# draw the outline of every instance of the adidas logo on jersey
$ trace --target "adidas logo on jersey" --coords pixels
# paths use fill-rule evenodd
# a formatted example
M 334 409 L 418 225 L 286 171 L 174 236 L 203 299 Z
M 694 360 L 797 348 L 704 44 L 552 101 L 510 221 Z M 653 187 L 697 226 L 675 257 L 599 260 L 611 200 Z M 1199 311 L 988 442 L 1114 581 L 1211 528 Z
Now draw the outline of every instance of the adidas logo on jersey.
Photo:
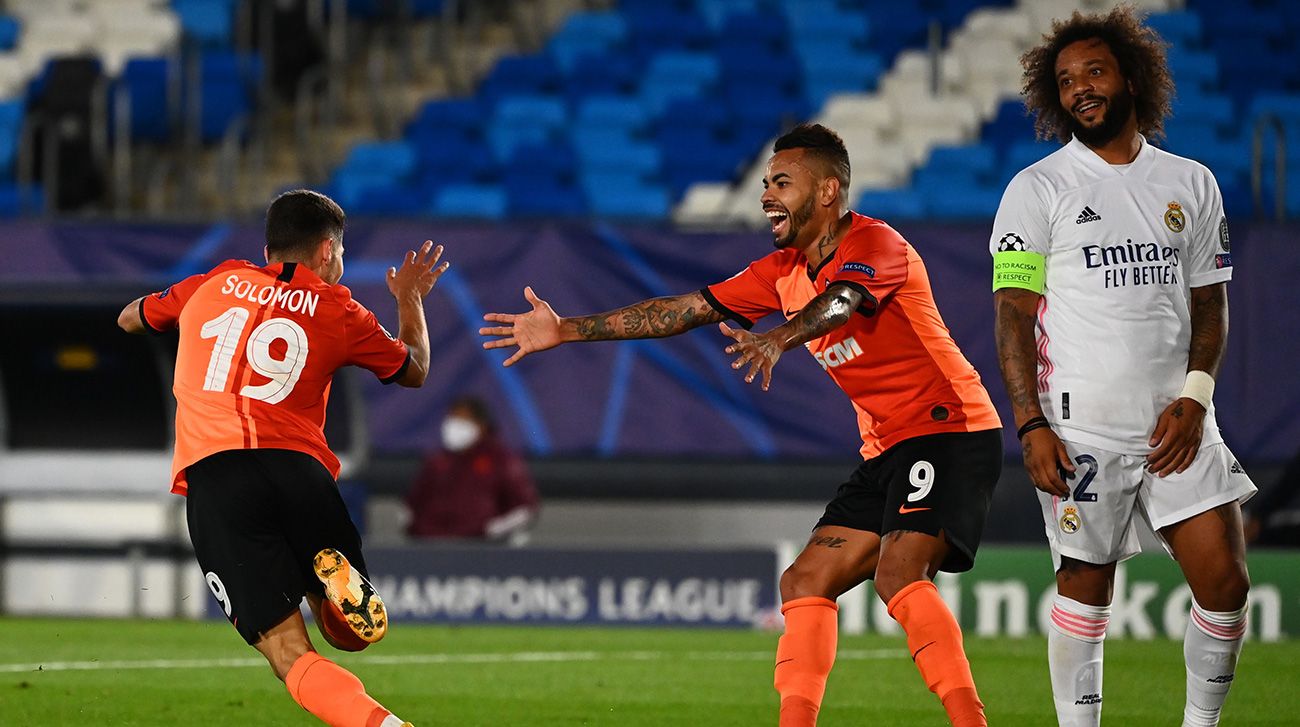
M 1092 210 L 1090 206 L 1086 206 L 1076 219 L 1076 224 L 1082 224 L 1101 220 L 1101 216 Z
M 1235 474 L 1245 474 L 1244 470 L 1241 466 L 1237 460 L 1233 460 L 1233 461 L 1230 467 L 1230 473 Z

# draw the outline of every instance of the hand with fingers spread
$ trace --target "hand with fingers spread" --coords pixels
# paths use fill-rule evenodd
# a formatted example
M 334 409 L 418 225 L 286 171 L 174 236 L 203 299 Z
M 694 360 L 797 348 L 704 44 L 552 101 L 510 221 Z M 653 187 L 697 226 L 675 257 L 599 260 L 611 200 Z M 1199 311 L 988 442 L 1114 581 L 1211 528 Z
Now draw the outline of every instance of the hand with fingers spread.
M 772 370 L 784 351 L 776 341 L 765 334 L 754 334 L 743 329 L 734 329 L 723 323 L 719 323 L 720 331 L 735 342 L 723 349 L 727 354 L 741 354 L 732 364 L 732 369 L 739 369 L 747 362 L 750 366 L 745 378 L 745 383 L 752 383 L 758 374 L 762 374 L 761 389 L 766 392 L 770 386 Z
M 1044 426 L 1025 433 L 1021 440 L 1026 471 L 1035 487 L 1046 493 L 1061 497 L 1069 497 L 1071 489 L 1065 480 L 1072 477 L 1076 468 L 1061 440 L 1051 428 Z
M 1147 469 L 1161 477 L 1185 471 L 1193 462 L 1201 444 L 1206 409 L 1193 399 L 1183 397 L 1168 405 L 1158 418 L 1155 429 L 1149 441 L 1149 445 L 1156 448 L 1147 456 Z
M 391 294 L 400 300 L 404 295 L 416 294 L 421 300 L 428 294 L 442 275 L 449 267 L 449 262 L 438 264 L 444 250 L 442 244 L 435 247 L 433 241 L 425 241 L 419 252 L 407 251 L 400 269 L 391 267 L 387 270 L 386 281 Z
M 480 335 L 498 337 L 483 343 L 485 349 L 503 348 L 517 346 L 517 350 L 504 362 L 503 366 L 510 366 L 529 354 L 553 348 L 563 342 L 561 335 L 561 319 L 546 301 L 536 296 L 531 287 L 524 287 L 524 298 L 532 305 L 532 311 L 520 314 L 489 313 L 484 315 L 484 320 L 505 325 L 483 327 L 479 329 Z

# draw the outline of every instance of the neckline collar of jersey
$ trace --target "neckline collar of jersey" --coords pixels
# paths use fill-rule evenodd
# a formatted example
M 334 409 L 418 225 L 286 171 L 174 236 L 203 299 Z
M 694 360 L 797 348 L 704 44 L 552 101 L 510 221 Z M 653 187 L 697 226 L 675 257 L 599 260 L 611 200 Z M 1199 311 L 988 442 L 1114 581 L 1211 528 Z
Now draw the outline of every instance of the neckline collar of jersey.
M 1066 146 L 1074 156 L 1082 161 L 1087 165 L 1100 173 L 1116 177 L 1130 176 L 1144 168 L 1152 155 L 1151 146 L 1142 134 L 1138 134 L 1140 145 L 1139 149 L 1132 162 L 1119 168 L 1105 161 L 1093 150 L 1073 135 L 1070 142 Z
M 813 270 L 805 255 L 805 268 L 809 280 L 815 283 L 817 275 L 838 255 L 845 239 L 852 233 L 864 216 L 852 210 L 848 210 L 848 213 L 851 217 L 849 227 L 846 231 L 833 252 L 829 255 L 823 258 L 817 267 Z M 803 256 L 802 251 L 799 255 Z

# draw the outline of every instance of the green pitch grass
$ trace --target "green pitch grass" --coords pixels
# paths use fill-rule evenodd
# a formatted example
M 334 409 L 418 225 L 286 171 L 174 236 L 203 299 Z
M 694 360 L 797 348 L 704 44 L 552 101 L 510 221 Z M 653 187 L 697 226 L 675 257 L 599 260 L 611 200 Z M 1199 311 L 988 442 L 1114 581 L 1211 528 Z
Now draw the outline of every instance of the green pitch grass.
M 494 627 L 424 627 L 398 623 L 385 641 L 359 655 L 324 652 L 355 672 L 381 702 L 418 726 L 651 725 L 746 726 L 775 724 L 776 695 L 771 686 L 775 634 L 744 631 Z M 11 725 L 307 725 L 318 724 L 293 703 L 262 661 L 225 623 L 8 619 L 0 620 L 0 723 Z M 820 725 L 945 726 L 942 710 L 922 684 L 900 638 L 843 637 Z M 1107 643 L 1105 722 L 1111 725 L 1175 725 L 1180 723 L 1184 686 L 1180 643 L 1116 641 Z M 992 726 L 1054 725 L 1043 639 L 969 639 L 967 647 Z M 1225 712 L 1224 725 L 1295 725 L 1300 717 L 1300 641 L 1277 644 L 1248 643 Z

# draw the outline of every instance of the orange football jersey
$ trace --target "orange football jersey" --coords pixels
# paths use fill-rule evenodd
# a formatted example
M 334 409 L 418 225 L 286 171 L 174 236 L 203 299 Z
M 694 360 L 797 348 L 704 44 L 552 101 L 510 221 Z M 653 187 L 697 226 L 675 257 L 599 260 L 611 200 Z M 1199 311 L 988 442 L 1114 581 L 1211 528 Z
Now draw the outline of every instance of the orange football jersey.
M 874 457 L 903 439 L 935 433 L 988 430 L 1002 425 L 979 376 L 955 344 L 936 307 L 924 263 L 909 243 L 883 221 L 852 213 L 851 228 L 834 253 L 813 270 L 800 250 L 786 248 L 757 260 L 736 276 L 701 291 L 713 306 L 748 329 L 757 320 L 776 311 L 791 319 L 813 298 L 834 285 L 846 285 L 863 294 L 864 302 L 847 324 L 804 345 L 851 400 L 857 414 L 864 458 Z
M 243 260 L 227 260 L 207 273 L 193 276 L 140 300 L 140 317 L 148 329 L 159 331 L 180 328 L 173 391 L 177 402 L 172 492 L 186 494 L 185 467 L 215 452 L 237 449 L 290 449 L 313 455 L 337 478 L 340 462 L 328 447 L 324 433 L 326 403 L 334 371 L 346 365 L 362 366 L 389 384 L 402 376 L 409 360 L 406 345 L 390 336 L 367 308 L 355 301 L 347 287 L 327 284 L 312 271 L 295 263 L 278 263 L 260 267 Z

